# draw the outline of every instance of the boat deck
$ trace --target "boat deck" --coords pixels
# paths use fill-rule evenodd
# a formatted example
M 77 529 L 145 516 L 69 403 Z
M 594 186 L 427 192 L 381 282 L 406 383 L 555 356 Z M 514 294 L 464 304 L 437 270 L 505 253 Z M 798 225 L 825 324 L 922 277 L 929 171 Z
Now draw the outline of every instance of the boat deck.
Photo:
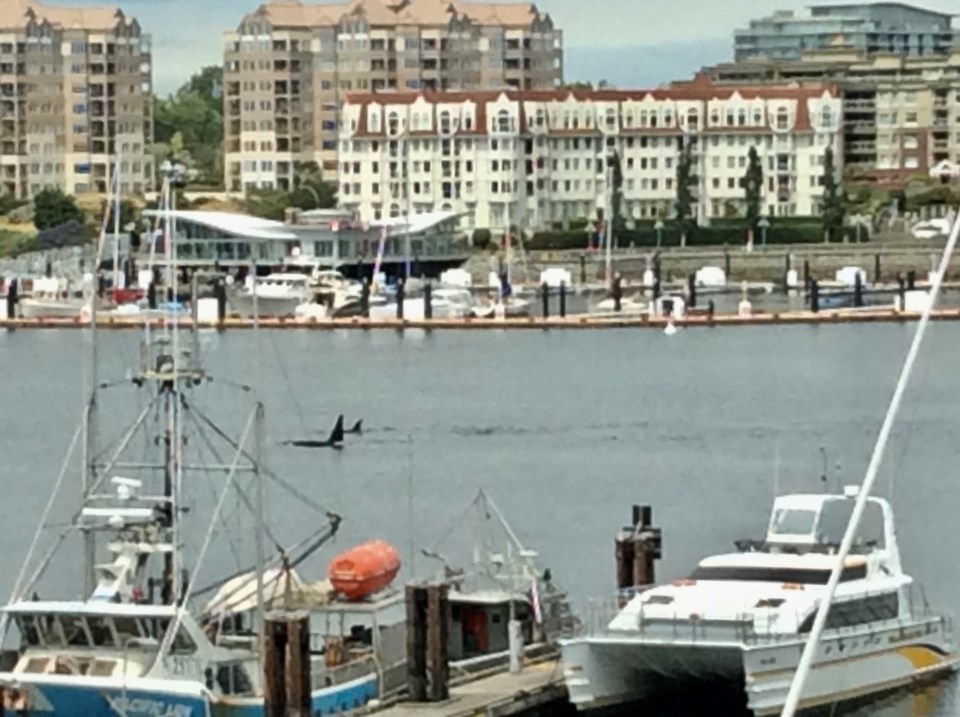
M 430 703 L 417 703 L 403 702 L 372 712 L 380 717 L 474 717 L 482 715 L 486 717 L 507 717 L 553 701 L 566 699 L 567 693 L 563 680 L 562 669 L 558 660 L 548 660 L 525 666 L 520 675 L 503 672 L 450 688 L 450 698 L 444 702 Z

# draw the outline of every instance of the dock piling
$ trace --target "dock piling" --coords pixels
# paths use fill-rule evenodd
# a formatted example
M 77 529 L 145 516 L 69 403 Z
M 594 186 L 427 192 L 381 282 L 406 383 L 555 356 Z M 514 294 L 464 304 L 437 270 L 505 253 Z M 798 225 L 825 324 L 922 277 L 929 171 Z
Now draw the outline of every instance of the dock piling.
M 364 276 L 361 287 L 360 310 L 361 316 L 364 318 L 369 318 L 370 292 L 370 281 Z
M 226 316 L 226 305 L 227 301 L 225 280 L 221 277 L 216 280 L 214 285 L 214 289 L 217 306 L 217 316 L 219 328 L 223 328 Z
M 432 300 L 432 284 L 428 281 L 424 288 L 424 317 L 427 319 L 433 319 Z
M 907 290 L 911 291 L 915 290 L 916 271 L 912 269 L 907 272 Z
M 396 300 L 396 316 L 398 320 L 402 321 L 404 317 L 405 282 L 402 276 L 398 281 L 397 285 Z
M 620 313 L 622 308 L 622 280 L 619 274 L 616 274 L 613 280 L 612 287 L 612 296 L 614 304 L 614 310 L 616 313 Z
M 810 308 L 813 313 L 819 313 L 819 286 L 817 280 L 811 278 L 810 283 Z
M 810 267 L 809 260 L 805 258 L 803 268 L 803 279 L 805 287 L 809 288 L 811 279 L 810 272 Z
M 550 313 L 549 308 L 549 285 L 544 281 L 541 286 L 542 318 L 549 318 Z
M 449 586 L 445 584 L 407 584 L 406 589 L 407 648 L 407 686 L 410 700 L 414 702 L 440 702 L 449 698 L 449 661 L 447 652 L 449 616 Z
M 901 272 L 897 276 L 898 288 L 899 310 L 904 312 L 905 308 L 905 291 L 906 291 L 904 278 Z
M 874 282 L 879 285 L 881 283 L 882 279 L 881 254 L 877 253 L 874 258 Z
M 691 273 L 688 277 L 688 294 L 689 308 L 696 308 L 697 302 L 696 275 Z
M 621 604 L 625 604 L 636 589 L 651 585 L 655 582 L 655 561 L 662 557 L 662 531 L 652 525 L 652 506 L 634 505 L 632 509 L 632 525 L 626 527 L 616 536 L 615 549 L 618 594 Z
M 587 284 L 586 267 L 586 254 L 581 253 L 579 257 L 580 275 L 580 284 L 583 285 Z
M 19 286 L 19 279 L 15 278 L 9 282 L 7 289 L 6 305 L 7 311 L 7 319 L 13 319 L 16 317 L 16 307 L 19 300 L 18 294 Z
M 858 271 L 855 276 L 854 287 L 854 306 L 858 308 L 864 306 L 863 291 L 863 281 L 860 272 Z
M 725 246 L 724 251 L 724 275 L 729 283 L 731 272 L 731 259 L 729 251 Z M 657 275 L 657 279 L 659 279 L 659 272 Z
M 148 308 L 154 311 L 157 307 L 157 303 L 156 282 L 153 280 L 151 280 L 148 286 L 147 293 L 147 298 Z
M 566 286 L 565 282 L 561 282 L 559 289 L 559 312 L 560 318 L 566 318 Z

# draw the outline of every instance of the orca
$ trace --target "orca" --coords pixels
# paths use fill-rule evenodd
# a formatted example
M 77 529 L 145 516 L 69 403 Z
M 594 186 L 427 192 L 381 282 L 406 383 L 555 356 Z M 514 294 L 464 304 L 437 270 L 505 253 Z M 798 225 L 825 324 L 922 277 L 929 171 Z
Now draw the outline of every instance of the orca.
M 288 440 L 284 441 L 282 445 L 305 448 L 332 448 L 338 450 L 342 449 L 344 437 L 344 419 L 343 414 L 339 415 L 336 423 L 327 440 L 312 440 L 308 439 Z
M 354 425 L 353 427 L 344 432 L 348 434 L 353 434 L 362 435 L 362 427 L 363 419 L 359 419 Z

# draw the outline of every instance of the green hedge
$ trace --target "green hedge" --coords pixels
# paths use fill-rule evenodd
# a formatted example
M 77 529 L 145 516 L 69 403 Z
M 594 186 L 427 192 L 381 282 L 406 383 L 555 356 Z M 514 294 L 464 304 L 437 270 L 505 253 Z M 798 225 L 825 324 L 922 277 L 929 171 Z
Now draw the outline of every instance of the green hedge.
M 714 222 L 708 227 L 698 227 L 687 236 L 687 246 L 740 246 L 746 243 L 747 233 L 742 223 L 724 225 Z M 785 222 L 781 225 L 779 221 L 767 230 L 767 245 L 823 243 L 823 229 L 820 223 L 808 223 Z M 584 231 L 554 231 L 537 232 L 525 247 L 529 250 L 586 250 L 590 236 Z M 657 247 L 657 234 L 652 225 L 621 231 L 615 235 L 615 247 L 628 248 L 632 245 L 636 248 Z M 669 224 L 662 231 L 662 247 L 677 247 L 682 243 L 678 226 Z M 847 241 L 857 242 L 857 229 L 846 228 Z M 756 231 L 753 244 L 758 247 L 762 242 L 762 232 Z M 861 241 L 869 241 L 869 233 L 864 228 L 861 232 Z

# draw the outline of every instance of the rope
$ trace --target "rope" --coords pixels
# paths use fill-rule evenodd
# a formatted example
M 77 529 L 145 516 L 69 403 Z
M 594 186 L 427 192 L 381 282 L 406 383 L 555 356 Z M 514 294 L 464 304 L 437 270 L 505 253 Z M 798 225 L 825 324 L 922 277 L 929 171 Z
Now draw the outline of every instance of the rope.
M 275 353 L 281 376 L 283 380 L 300 421 L 303 432 L 308 433 L 309 431 L 301 405 L 296 394 L 293 390 L 285 362 L 277 345 L 276 332 L 270 334 L 271 340 L 271 345 Z

